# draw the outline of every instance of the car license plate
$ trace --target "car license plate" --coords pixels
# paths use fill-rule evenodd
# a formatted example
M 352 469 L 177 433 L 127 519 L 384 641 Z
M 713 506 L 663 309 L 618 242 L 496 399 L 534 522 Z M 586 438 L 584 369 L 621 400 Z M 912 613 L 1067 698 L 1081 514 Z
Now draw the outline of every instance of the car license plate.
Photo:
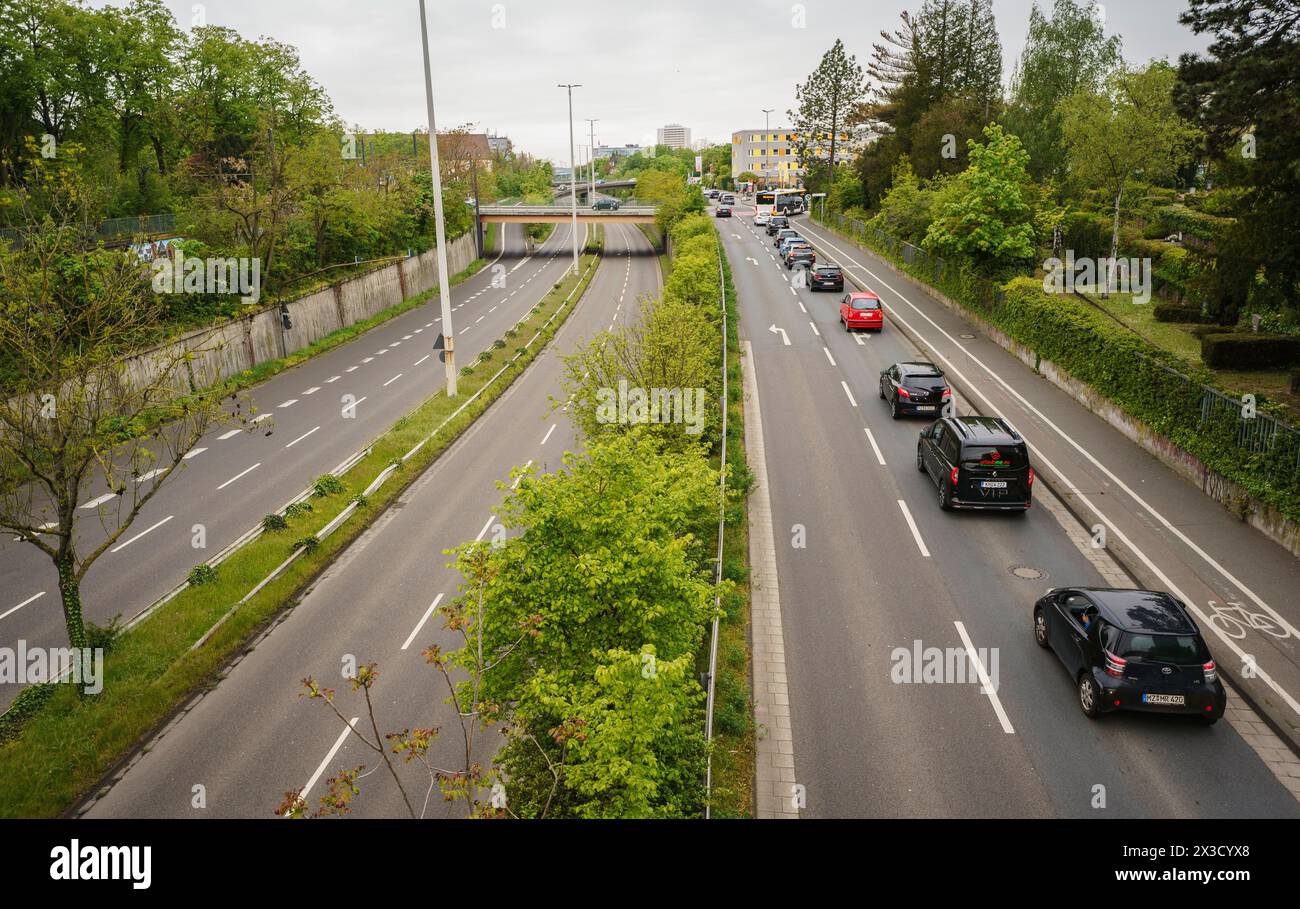
M 1181 695 L 1158 694 L 1144 693 L 1141 698 L 1144 703 L 1158 705 L 1168 705 L 1181 706 L 1185 704 L 1185 696 Z
M 927 405 L 928 406 L 917 406 L 916 408 L 917 412 L 921 413 L 932 412 L 936 410 L 936 407 Z
M 990 489 L 1007 489 L 1007 481 L 983 481 L 981 485 L 983 488 Z

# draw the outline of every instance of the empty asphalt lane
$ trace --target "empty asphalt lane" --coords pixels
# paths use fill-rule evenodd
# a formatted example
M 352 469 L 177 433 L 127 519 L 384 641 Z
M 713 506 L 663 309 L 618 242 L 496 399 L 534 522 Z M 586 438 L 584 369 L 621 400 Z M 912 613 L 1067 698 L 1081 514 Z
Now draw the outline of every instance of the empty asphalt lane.
M 462 745 L 454 718 L 446 713 L 443 681 L 419 655 L 427 645 L 458 646 L 430 606 L 456 596 L 459 574 L 448 568 L 443 550 L 493 533 L 493 511 L 503 495 L 497 483 L 509 484 L 511 468 L 530 462 L 539 470 L 554 470 L 575 439 L 566 413 L 552 410 L 551 397 L 561 398 L 559 356 L 618 320 L 629 317 L 639 295 L 658 291 L 658 263 L 641 233 L 633 228 L 607 228 L 605 257 L 587 294 L 542 357 L 434 464 L 364 536 L 348 548 L 287 617 L 135 765 L 91 811 L 93 816 L 267 816 L 289 789 L 302 786 L 324 767 L 308 797 L 313 807 L 334 772 L 363 763 L 373 771 L 376 757 L 356 741 L 346 741 L 331 755 L 343 726 L 322 704 L 300 700 L 300 679 L 310 674 L 339 691 L 339 706 L 347 719 L 365 713 L 340 677 L 345 655 L 379 663 L 381 678 L 374 691 L 381 731 L 436 724 L 444 729 L 429 758 L 451 767 Z M 395 787 L 383 772 L 367 774 L 354 807 L 357 816 L 401 816 L 405 809 Z M 401 769 L 409 791 L 423 798 L 428 781 L 416 767 Z M 461 806 L 446 804 L 435 794 L 429 802 L 429 816 L 458 815 Z M 205 786 L 207 809 L 192 807 L 195 785 Z M 495 752 L 499 739 L 495 732 L 481 742 L 485 759 Z

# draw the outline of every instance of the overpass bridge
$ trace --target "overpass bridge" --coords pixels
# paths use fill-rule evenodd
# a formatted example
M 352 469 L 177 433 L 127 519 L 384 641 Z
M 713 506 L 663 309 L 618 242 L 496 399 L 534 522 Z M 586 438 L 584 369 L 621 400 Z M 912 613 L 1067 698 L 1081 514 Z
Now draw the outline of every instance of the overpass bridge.
M 568 223 L 572 218 L 572 206 L 557 202 L 552 205 L 497 204 L 480 206 L 479 210 L 480 220 L 484 223 Z M 654 223 L 658 206 L 633 204 L 623 206 L 615 210 L 594 210 L 589 207 L 578 207 L 577 220 L 586 223 L 632 224 L 645 223 Z

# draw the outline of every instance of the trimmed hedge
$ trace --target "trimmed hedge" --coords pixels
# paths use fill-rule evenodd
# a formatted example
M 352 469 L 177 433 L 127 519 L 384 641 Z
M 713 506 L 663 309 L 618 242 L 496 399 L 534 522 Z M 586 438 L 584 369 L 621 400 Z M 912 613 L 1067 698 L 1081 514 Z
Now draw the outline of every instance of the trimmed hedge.
M 1194 210 L 1182 204 L 1162 206 L 1157 211 L 1158 218 L 1169 228 L 1169 233 L 1180 232 L 1194 236 L 1208 242 L 1214 242 L 1232 224 L 1233 219 L 1219 217 Z
M 1200 308 L 1166 303 L 1158 303 L 1153 308 L 1153 316 L 1157 322 L 1192 324 L 1204 322 L 1204 317 Z
M 1240 332 L 1206 334 L 1201 340 L 1202 361 L 1209 367 L 1243 370 L 1260 370 L 1290 367 L 1300 363 L 1300 338 L 1272 334 Z

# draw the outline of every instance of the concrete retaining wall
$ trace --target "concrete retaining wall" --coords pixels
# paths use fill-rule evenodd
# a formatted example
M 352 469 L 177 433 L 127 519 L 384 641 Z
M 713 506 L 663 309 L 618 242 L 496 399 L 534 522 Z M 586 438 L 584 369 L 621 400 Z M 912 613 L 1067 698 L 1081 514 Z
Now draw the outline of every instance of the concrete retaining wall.
M 436 288 L 438 281 L 437 251 L 429 251 L 286 303 L 293 328 L 283 331 L 278 306 L 256 311 L 223 325 L 197 330 L 132 358 L 125 367 L 133 380 L 141 384 L 152 381 L 160 370 L 173 369 L 178 390 L 208 387 L 263 362 L 287 356 L 342 328 L 364 321 L 414 296 Z M 476 258 L 472 232 L 448 243 L 448 271 L 453 275 L 465 270 Z M 183 369 L 174 366 L 181 355 L 188 354 L 190 361 Z

